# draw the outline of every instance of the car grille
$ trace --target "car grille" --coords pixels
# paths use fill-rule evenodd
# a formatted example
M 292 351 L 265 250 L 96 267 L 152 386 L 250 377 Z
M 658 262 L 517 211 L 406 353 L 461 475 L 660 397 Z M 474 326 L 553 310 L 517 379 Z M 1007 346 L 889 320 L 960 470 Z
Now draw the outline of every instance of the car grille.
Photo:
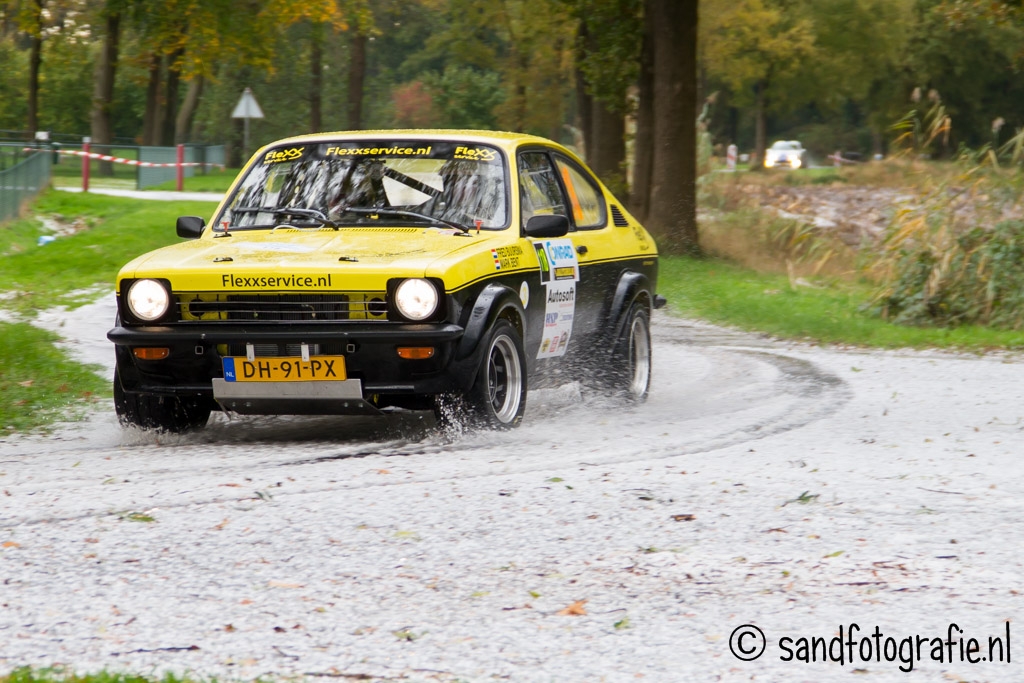
M 219 322 L 231 323 L 274 322 L 332 322 L 352 320 L 375 320 L 384 321 L 388 318 L 384 292 L 327 293 L 317 294 L 231 294 L 200 292 L 183 292 L 177 294 L 180 323 Z

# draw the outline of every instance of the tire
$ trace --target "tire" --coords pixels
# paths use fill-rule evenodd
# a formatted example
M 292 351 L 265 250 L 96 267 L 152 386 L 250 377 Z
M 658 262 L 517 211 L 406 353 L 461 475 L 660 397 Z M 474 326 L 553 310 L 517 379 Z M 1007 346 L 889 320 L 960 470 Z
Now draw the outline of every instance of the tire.
M 477 427 L 503 430 L 520 426 L 525 411 L 527 390 L 526 361 L 521 338 L 518 332 L 507 319 L 498 319 L 485 339 L 483 347 L 484 351 L 474 383 L 465 400 L 472 424 Z
M 650 389 L 652 361 L 649 316 L 647 309 L 640 302 L 634 302 L 628 311 L 624 326 L 613 348 L 611 363 L 610 388 L 613 393 L 630 401 L 639 402 L 646 400 Z
M 119 422 L 124 427 L 136 427 L 141 429 L 175 433 L 183 433 L 200 429 L 206 425 L 211 411 L 210 405 L 201 399 L 129 393 L 125 392 L 120 380 L 119 372 L 116 368 L 113 383 L 114 403 Z

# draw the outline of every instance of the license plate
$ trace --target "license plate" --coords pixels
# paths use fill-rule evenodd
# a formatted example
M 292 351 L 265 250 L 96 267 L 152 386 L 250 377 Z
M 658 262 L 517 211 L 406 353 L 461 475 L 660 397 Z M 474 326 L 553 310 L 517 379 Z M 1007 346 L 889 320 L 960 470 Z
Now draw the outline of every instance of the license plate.
M 313 381 L 343 381 L 347 379 L 344 356 L 315 356 L 306 362 L 297 357 L 258 357 L 251 361 L 244 357 L 223 357 L 224 379 L 229 382 Z

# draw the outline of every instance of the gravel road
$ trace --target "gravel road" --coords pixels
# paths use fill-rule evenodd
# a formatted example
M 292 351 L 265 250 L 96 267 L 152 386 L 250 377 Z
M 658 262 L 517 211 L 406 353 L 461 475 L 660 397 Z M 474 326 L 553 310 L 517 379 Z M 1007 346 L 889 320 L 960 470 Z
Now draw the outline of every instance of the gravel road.
M 655 383 L 648 403 L 636 408 L 607 403 L 572 386 L 530 394 L 525 427 L 510 433 L 477 433 L 450 439 L 436 433 L 430 417 L 407 414 L 378 418 L 217 418 L 203 434 L 162 438 L 118 429 L 110 407 L 49 436 L 0 439 L 0 674 L 23 665 L 251 680 L 260 676 L 301 676 L 359 680 L 569 681 L 846 680 L 855 672 L 870 680 L 1022 680 L 1023 648 L 1011 662 L 967 662 L 959 647 L 976 637 L 987 659 L 991 637 L 1005 640 L 1021 606 L 1024 395 L 1024 363 L 1019 356 L 964 356 L 923 352 L 874 352 L 784 344 L 663 315 L 655 317 Z M 110 301 L 101 301 L 58 328 L 60 315 L 40 318 L 63 333 L 75 354 L 109 364 L 113 354 L 103 341 Z M 801 637 L 831 639 L 853 622 L 861 629 L 850 651 L 868 661 L 804 663 L 797 648 Z M 747 623 L 766 634 L 765 653 L 752 662 L 733 656 L 755 650 L 757 635 L 730 636 Z M 899 658 L 903 639 L 926 638 L 909 664 Z M 945 639 L 956 623 L 950 656 L 931 639 Z M 875 655 L 893 640 L 893 662 Z

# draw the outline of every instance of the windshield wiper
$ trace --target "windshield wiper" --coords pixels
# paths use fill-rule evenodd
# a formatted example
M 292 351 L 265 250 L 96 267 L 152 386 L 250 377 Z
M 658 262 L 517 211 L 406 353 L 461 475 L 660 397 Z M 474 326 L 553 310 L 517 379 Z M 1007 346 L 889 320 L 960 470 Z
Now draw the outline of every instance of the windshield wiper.
M 313 220 L 323 226 L 330 227 L 338 231 L 339 226 L 336 222 L 330 219 L 321 211 L 316 209 L 295 207 L 288 207 L 272 208 L 250 206 L 246 207 L 238 207 L 229 209 L 234 213 L 269 213 L 275 216 L 284 215 L 291 215 Z
M 466 234 L 470 232 L 469 228 L 449 220 L 413 211 L 383 207 L 379 208 L 345 207 L 340 209 L 341 211 L 361 215 L 383 215 L 397 217 L 405 217 L 416 218 L 437 224 L 443 225 L 457 229 Z

